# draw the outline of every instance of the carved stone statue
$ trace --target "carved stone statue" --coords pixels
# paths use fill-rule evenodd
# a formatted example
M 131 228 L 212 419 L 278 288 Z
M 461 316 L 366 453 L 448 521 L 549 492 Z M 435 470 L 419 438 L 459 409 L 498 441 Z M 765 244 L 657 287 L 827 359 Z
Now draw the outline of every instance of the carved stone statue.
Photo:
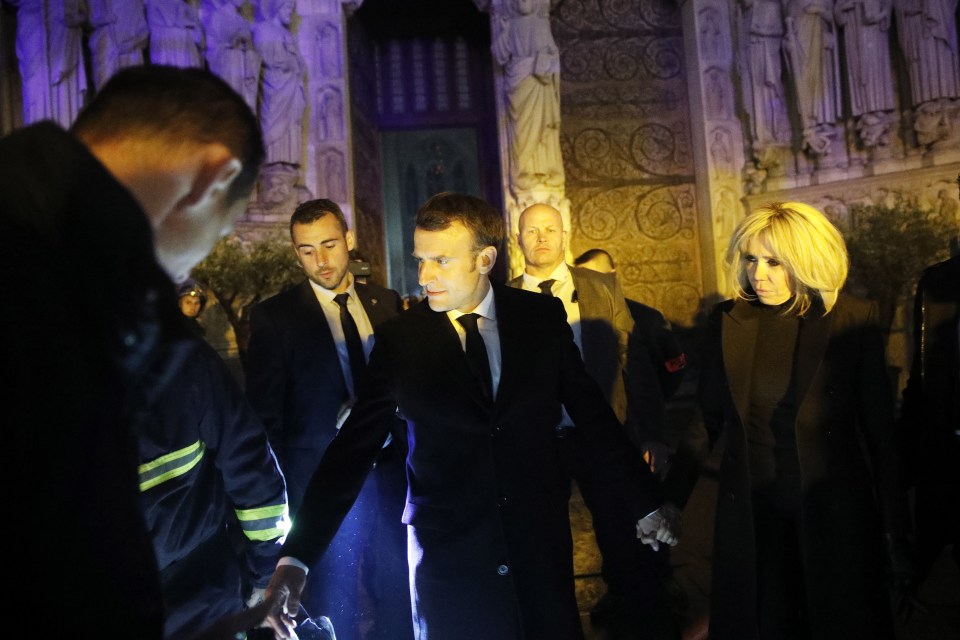
M 90 13 L 89 22 L 92 29 L 89 38 L 89 45 L 94 86 L 98 89 L 115 73 L 121 69 L 144 64 L 144 51 L 149 41 L 149 31 L 145 16 L 144 0 L 87 0 Z
M 12 0 L 12 4 L 18 8 L 15 44 L 22 80 L 23 109 L 24 123 L 28 124 L 45 119 L 52 119 L 64 127 L 70 127 L 83 105 L 86 93 L 87 80 L 83 62 L 82 43 L 82 30 L 86 17 L 86 7 L 82 0 L 49 0 L 43 3 L 32 0 Z
M 260 57 L 254 46 L 252 29 L 250 23 L 238 12 L 245 0 L 207 0 L 203 6 L 202 20 L 206 41 L 206 58 L 209 70 L 222 78 L 240 94 L 251 108 L 256 112 L 256 102 L 259 85 Z
M 850 108 L 853 115 L 858 117 L 857 129 L 864 146 L 870 149 L 889 145 L 889 129 L 895 121 L 891 116 L 896 104 L 889 46 L 889 32 L 892 9 L 892 0 L 838 0 L 835 10 L 837 24 L 843 28 L 844 35 L 847 81 L 850 97 Z
M 147 20 L 150 31 L 150 59 L 152 63 L 184 67 L 203 67 L 200 47 L 203 36 L 196 7 L 187 0 L 147 0 Z
M 815 156 L 827 155 L 837 134 L 836 123 L 839 119 L 841 106 L 837 42 L 833 13 L 833 0 L 786 0 L 784 4 L 786 11 L 786 46 L 803 128 L 803 138 L 808 151 Z
M 900 43 L 907 61 L 913 107 L 932 100 L 960 97 L 960 66 L 956 25 L 958 0 L 895 0 Z
M 295 0 L 265 0 L 262 5 L 263 19 L 254 29 L 254 41 L 263 63 L 262 97 L 260 116 L 262 131 L 267 151 L 267 163 L 280 162 L 295 165 L 301 164 L 301 132 L 303 115 L 306 104 L 304 89 L 305 65 L 300 55 L 296 42 L 289 29 L 295 7 Z
M 783 81 L 782 54 L 781 44 L 784 36 L 784 30 L 780 0 L 740 0 L 744 29 L 748 36 L 748 41 L 743 51 L 745 76 L 750 81 L 742 83 L 745 99 L 750 116 L 750 132 L 753 154 L 759 166 L 777 174 L 782 173 L 783 155 L 790 143 L 791 129 L 788 118 Z
M 504 68 L 508 94 L 508 135 L 510 147 L 511 177 L 515 189 L 525 190 L 539 186 L 554 187 L 563 186 L 564 174 L 559 139 L 560 114 L 559 95 L 559 53 L 550 29 L 549 14 L 550 0 L 500 0 L 495 3 L 493 53 L 495 58 Z

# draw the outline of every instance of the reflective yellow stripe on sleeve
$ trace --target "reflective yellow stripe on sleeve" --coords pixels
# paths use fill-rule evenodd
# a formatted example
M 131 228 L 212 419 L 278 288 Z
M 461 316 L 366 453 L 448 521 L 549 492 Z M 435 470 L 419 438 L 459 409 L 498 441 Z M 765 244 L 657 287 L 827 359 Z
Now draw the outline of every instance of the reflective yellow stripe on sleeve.
M 272 540 L 286 535 L 290 527 L 286 504 L 281 504 L 243 510 L 237 509 L 236 514 L 246 537 L 252 541 L 261 541 Z
M 184 474 L 191 470 L 203 457 L 205 450 L 204 442 L 198 441 L 189 446 L 162 456 L 152 461 L 139 465 L 138 470 L 140 482 L 140 491 L 144 492 L 168 480 Z

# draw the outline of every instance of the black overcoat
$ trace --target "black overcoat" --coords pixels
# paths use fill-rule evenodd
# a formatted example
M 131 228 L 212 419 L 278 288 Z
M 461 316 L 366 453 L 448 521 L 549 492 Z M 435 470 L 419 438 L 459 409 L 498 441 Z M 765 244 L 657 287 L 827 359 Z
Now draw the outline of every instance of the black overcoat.
M 898 457 L 893 436 L 893 402 L 875 304 L 842 293 L 832 311 L 824 316 L 821 305 L 801 320 L 794 364 L 798 403 L 795 429 L 802 485 L 801 539 L 812 639 L 892 638 L 892 622 L 884 581 L 883 531 L 901 531 L 903 514 Z M 753 517 L 746 441 L 743 420 L 749 407 L 750 382 L 760 310 L 745 301 L 727 301 L 718 305 L 710 319 L 704 350 L 699 394 L 703 417 L 712 445 L 724 431 L 726 436 L 721 463 L 715 525 L 711 591 L 710 640 L 749 640 L 757 637 L 756 618 L 757 596 Z

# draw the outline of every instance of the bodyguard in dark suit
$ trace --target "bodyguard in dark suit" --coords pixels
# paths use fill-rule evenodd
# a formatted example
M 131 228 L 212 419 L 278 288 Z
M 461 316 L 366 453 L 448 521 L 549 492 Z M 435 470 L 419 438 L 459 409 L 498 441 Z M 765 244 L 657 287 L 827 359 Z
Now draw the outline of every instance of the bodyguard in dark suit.
M 349 253 L 355 241 L 336 202 L 322 199 L 302 203 L 291 216 L 290 231 L 295 251 L 308 279 L 257 305 L 252 312 L 246 383 L 247 396 L 263 422 L 287 480 L 291 513 L 295 523 L 308 481 L 350 409 L 374 339 L 373 330 L 402 310 L 398 293 L 372 284 L 356 283 L 349 271 Z M 394 419 L 391 424 L 398 437 L 377 453 L 377 469 L 332 545 L 336 551 L 311 568 L 309 591 L 303 605 L 310 616 L 330 616 L 340 640 L 357 639 L 359 618 L 371 614 L 359 610 L 358 584 L 361 552 L 369 541 L 372 562 L 365 563 L 364 579 L 372 592 L 379 630 L 390 627 L 391 638 L 410 637 L 408 600 L 395 594 L 406 589 L 405 532 L 399 521 L 404 499 L 403 453 L 402 423 Z M 347 316 L 341 316 L 340 298 L 345 301 Z
M 667 450 L 661 441 L 649 441 L 642 437 L 649 429 L 640 429 L 635 418 L 650 412 L 651 421 L 663 422 L 663 405 L 655 370 L 648 356 L 628 360 L 628 341 L 635 327 L 616 276 L 584 268 L 570 267 L 565 263 L 566 233 L 560 212 L 550 205 L 541 203 L 530 206 L 519 215 L 517 240 L 525 261 L 525 272 L 509 282 L 510 286 L 557 297 L 561 300 L 588 373 L 597 382 L 620 421 L 627 420 L 628 396 L 634 401 L 634 416 L 627 434 L 636 446 L 631 452 L 636 466 L 646 465 L 640 453 L 648 454 L 653 467 L 663 464 Z M 659 601 L 660 587 L 669 568 L 666 548 L 657 551 L 640 543 L 630 526 L 623 526 L 624 514 L 621 505 L 608 500 L 608 488 L 600 487 L 594 493 L 589 483 L 579 490 L 592 516 L 593 527 L 602 557 L 602 575 L 608 591 L 590 614 L 596 626 L 608 626 L 616 639 L 666 638 L 678 635 L 669 631 L 669 615 Z M 573 451 L 572 477 L 576 479 L 585 472 Z M 561 433 L 567 433 L 574 423 L 564 414 L 558 427 Z M 659 402 L 645 402 L 650 395 L 633 388 L 644 385 L 651 388 Z M 643 397 L 643 406 L 636 406 L 636 400 Z
M 490 205 L 473 197 L 442 193 L 430 199 L 418 210 L 413 249 L 426 299 L 380 329 L 365 381 L 352 412 L 324 456 L 311 483 L 267 593 L 280 595 L 286 605 L 267 619 L 279 638 L 290 637 L 290 625 L 305 578 L 302 568 L 324 552 L 358 491 L 397 410 L 408 424 L 407 502 L 402 521 L 408 525 L 408 555 L 415 633 L 420 640 L 542 639 L 558 640 L 583 638 L 573 586 L 572 547 L 567 507 L 569 488 L 554 439 L 563 404 L 577 424 L 578 445 L 593 471 L 585 480 L 616 491 L 647 540 L 666 539 L 672 536 L 658 514 L 649 471 L 628 466 L 622 428 L 594 381 L 586 374 L 559 301 L 490 283 L 489 276 L 504 238 L 504 220 Z

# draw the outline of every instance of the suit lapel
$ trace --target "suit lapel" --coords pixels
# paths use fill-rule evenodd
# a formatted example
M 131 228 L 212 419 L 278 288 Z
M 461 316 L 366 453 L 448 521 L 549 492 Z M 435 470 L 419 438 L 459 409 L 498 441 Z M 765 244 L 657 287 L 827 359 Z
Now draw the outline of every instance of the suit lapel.
M 736 302 L 722 320 L 722 350 L 725 373 L 732 398 L 742 424 L 746 416 L 749 402 L 750 385 L 758 325 L 758 310 L 746 303 Z
M 389 317 L 387 309 L 388 305 L 382 304 L 380 300 L 374 296 L 369 288 L 361 283 L 355 283 L 355 291 L 370 321 L 371 325 L 375 328 Z

